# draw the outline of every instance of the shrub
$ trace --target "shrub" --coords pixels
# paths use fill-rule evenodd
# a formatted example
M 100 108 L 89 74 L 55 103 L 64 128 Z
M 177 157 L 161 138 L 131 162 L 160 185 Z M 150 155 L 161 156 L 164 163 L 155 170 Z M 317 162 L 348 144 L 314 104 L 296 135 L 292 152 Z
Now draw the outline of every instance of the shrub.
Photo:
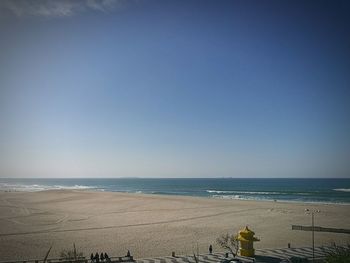
M 76 249 L 75 244 L 73 244 L 73 249 L 71 250 L 62 250 L 60 253 L 60 257 L 65 260 L 76 260 L 84 257 L 83 252 L 77 252 Z
M 220 247 L 230 251 L 234 257 L 237 255 L 239 247 L 239 242 L 237 236 L 238 235 L 231 234 L 233 235 L 229 235 L 228 233 L 226 233 L 217 238 L 217 243 Z

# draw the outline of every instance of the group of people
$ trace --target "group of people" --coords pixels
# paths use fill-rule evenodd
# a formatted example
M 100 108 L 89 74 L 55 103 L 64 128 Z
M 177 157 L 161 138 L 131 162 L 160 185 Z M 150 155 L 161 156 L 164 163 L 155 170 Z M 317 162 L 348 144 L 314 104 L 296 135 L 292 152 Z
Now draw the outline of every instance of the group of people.
M 96 253 L 94 256 L 92 252 L 90 258 L 92 263 L 93 262 L 99 263 L 100 261 L 102 262 L 107 261 L 105 262 L 110 262 L 110 259 L 107 253 L 102 253 L 99 255 L 96 251 Z
M 110 263 L 111 261 L 111 260 L 108 255 L 107 253 L 100 253 L 100 256 L 96 251 L 96 254 L 91 253 L 90 260 L 91 258 L 91 263 L 96 263 L 103 262 Z M 128 249 L 126 257 L 131 257 L 130 251 Z

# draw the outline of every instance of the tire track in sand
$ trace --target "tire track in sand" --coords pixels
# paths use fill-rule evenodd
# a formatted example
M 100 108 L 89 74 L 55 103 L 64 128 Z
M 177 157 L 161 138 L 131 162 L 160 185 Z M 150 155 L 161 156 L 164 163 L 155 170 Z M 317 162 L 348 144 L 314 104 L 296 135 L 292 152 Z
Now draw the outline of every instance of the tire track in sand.
M 182 222 L 214 217 L 231 214 L 235 213 L 239 213 L 260 209 L 264 209 L 262 208 L 249 208 L 251 209 L 247 209 L 236 211 L 230 211 L 212 214 L 200 216 L 178 219 L 169 220 L 153 222 L 143 223 L 132 224 L 122 225 L 116 225 L 100 227 L 77 228 L 71 229 L 44 230 L 41 230 L 28 232 L 8 233 L 0 234 L 0 237 L 12 236 L 25 235 L 41 234 L 52 233 L 62 233 L 66 232 L 85 231 L 101 230 L 108 229 L 124 228 L 131 227 L 137 227 L 155 225 L 162 224 L 166 224 Z

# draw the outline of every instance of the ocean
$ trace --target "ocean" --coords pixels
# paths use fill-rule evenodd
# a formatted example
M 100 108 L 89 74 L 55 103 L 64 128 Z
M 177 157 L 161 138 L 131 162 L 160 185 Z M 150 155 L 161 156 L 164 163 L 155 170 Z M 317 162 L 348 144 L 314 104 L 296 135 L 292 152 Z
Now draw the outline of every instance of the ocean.
M 187 179 L 182 178 L 174 179 L 119 178 L 109 179 L 22 179 L 10 179 L 0 178 L 0 191 L 40 191 L 54 189 L 86 189 L 96 191 L 122 192 L 167 195 L 179 195 L 226 199 L 254 200 L 300 202 L 350 204 L 350 179 L 269 179 L 217 178 L 206 179 L 202 178 L 194 179 L 195 178 Z

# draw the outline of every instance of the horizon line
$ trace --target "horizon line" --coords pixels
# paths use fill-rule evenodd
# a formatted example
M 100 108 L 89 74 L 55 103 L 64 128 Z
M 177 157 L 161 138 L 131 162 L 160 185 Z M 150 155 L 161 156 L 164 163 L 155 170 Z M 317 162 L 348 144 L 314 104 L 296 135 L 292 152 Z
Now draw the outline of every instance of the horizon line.
M 8 177 L 0 177 L 0 179 L 350 179 L 350 177 L 137 177 L 133 176 L 135 177 L 12 177 L 14 178 Z

